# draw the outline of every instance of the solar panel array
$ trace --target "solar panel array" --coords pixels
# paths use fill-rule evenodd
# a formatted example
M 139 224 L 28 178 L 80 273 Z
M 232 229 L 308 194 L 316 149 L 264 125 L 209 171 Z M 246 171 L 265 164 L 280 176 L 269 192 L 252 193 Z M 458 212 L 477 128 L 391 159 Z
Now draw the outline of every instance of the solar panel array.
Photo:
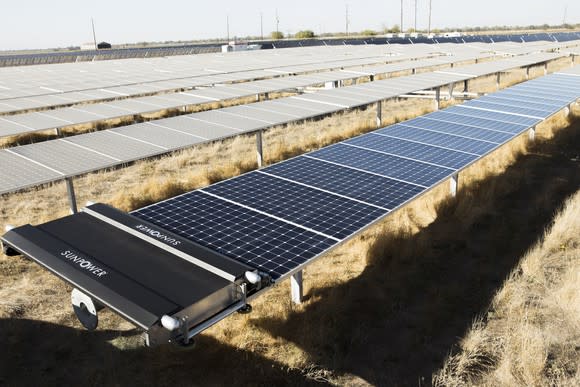
M 580 98 L 580 76 L 555 74 L 520 84 L 476 100 L 394 125 L 249 173 L 136 210 L 134 215 L 200 244 L 257 268 L 280 280 L 293 273 L 329 249 L 351 237 L 396 209 L 450 177 Z
M 14 163 L 19 162 L 19 170 L 26 171 L 28 167 L 36 172 L 15 175 L 11 169 L 0 169 L 0 194 L 87 173 L 184 148 L 201 143 L 252 132 L 281 124 L 289 123 L 383 100 L 403 94 L 445 85 L 449 83 L 471 78 L 464 75 L 423 73 L 409 76 L 389 79 L 310 94 L 190 114 L 49 141 L 0 150 L 0 156 Z M 514 64 L 506 63 L 506 67 Z

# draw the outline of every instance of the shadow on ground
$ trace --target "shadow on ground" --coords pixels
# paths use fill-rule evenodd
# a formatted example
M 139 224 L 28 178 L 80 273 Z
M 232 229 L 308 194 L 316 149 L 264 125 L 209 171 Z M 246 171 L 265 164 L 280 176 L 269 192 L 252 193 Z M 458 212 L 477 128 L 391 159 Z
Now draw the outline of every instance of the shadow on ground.
M 484 313 L 494 293 L 521 257 L 538 239 L 566 197 L 580 188 L 580 125 L 577 121 L 572 127 L 562 131 L 551 141 L 537 144 L 530 154 L 523 156 L 503 174 L 489 178 L 471 189 L 463 189 L 458 200 L 440 207 L 436 221 L 414 236 L 379 238 L 372 247 L 368 266 L 360 276 L 344 285 L 330 288 L 313 287 L 312 300 L 303 311 L 293 312 L 288 320 L 252 318 L 252 323 L 299 346 L 321 367 L 330 370 L 346 384 L 362 379 L 377 385 L 415 385 L 430 384 L 431 376 L 467 329 L 475 316 Z M 135 334 L 100 330 L 91 333 L 59 325 L 21 319 L 0 319 L 0 385 L 266 385 L 305 385 L 314 383 L 302 373 L 248 351 L 238 349 L 203 335 L 198 340 L 197 349 L 185 351 L 169 346 L 158 348 L 120 348 L 110 343 Z
M 188 349 L 166 346 L 150 349 L 144 347 L 120 350 L 109 342 L 135 335 L 135 331 L 124 332 L 99 330 L 91 332 L 59 325 L 23 319 L 0 319 L 0 386 L 65 386 L 69 385 L 96 386 L 107 385 L 130 386 L 142 385 L 163 386 L 229 385 L 266 386 L 281 384 L 301 385 L 312 384 L 298 371 L 294 371 L 252 353 L 231 347 L 206 336 L 200 336 L 195 347 Z
M 340 375 L 354 375 L 376 385 L 430 385 L 432 373 L 441 367 L 446 356 L 457 344 L 476 316 L 484 315 L 493 296 L 518 261 L 541 236 L 566 198 L 580 188 L 580 120 L 576 122 L 549 141 L 537 143 L 529 154 L 520 157 L 505 173 L 490 177 L 474 187 L 463 189 L 456 201 L 443 204 L 438 210 L 438 219 L 414 236 L 388 237 L 389 243 L 377 240 L 370 250 L 369 264 L 359 277 L 339 287 L 318 288 L 313 284 L 314 301 L 301 312 L 293 313 L 288 320 L 265 319 L 254 320 L 254 324 L 296 344 L 312 356 L 314 362 Z

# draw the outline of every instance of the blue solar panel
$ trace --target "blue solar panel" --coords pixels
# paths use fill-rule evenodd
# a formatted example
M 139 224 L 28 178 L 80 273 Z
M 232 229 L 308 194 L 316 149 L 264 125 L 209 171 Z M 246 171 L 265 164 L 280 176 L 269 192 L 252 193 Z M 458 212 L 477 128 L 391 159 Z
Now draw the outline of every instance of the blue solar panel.
M 520 100 L 519 98 L 507 96 L 497 96 L 485 96 L 478 99 L 478 101 L 487 102 L 497 104 L 503 104 L 523 108 L 527 108 L 536 110 L 553 112 L 561 109 L 561 103 L 555 103 L 549 104 L 538 102 L 532 102 L 528 100 Z
M 266 213 L 335 238 L 344 239 L 387 213 L 388 210 L 368 205 L 323 191 L 257 172 L 253 172 L 218 183 L 203 189 L 204 191 Z
M 477 155 L 418 143 L 405 140 L 382 136 L 373 133 L 369 133 L 346 141 L 344 143 L 378 151 L 415 160 L 427 162 L 437 165 L 455 169 L 459 169 L 476 159 Z
M 499 103 L 495 103 L 473 100 L 464 103 L 464 106 L 472 108 L 486 109 L 494 111 L 523 115 L 540 119 L 544 119 L 553 113 L 549 111 L 521 108 Z
M 500 121 L 508 123 L 512 123 L 524 125 L 530 127 L 536 124 L 542 120 L 533 118 L 498 112 L 469 108 L 465 107 L 461 105 L 457 105 L 446 109 L 445 110 L 446 113 L 466 115 L 468 116 L 482 118 L 492 120 Z
M 382 135 L 415 141 L 431 145 L 442 146 L 449 148 L 482 155 L 497 147 L 498 144 L 494 143 L 481 141 L 434 131 L 421 129 L 399 125 L 393 125 L 380 130 L 374 133 Z
M 478 139 L 500 143 L 512 138 L 514 134 L 520 133 L 524 130 L 529 129 L 528 125 L 513 124 L 500 121 L 496 121 L 477 117 L 471 117 L 466 115 L 452 114 L 444 110 L 429 114 L 423 117 L 429 120 L 434 120 L 474 127 L 480 129 L 487 129 L 487 131 L 482 131 L 474 133 Z
M 571 98 L 560 96 L 552 95 L 548 95 L 544 93 L 539 94 L 537 93 L 530 93 L 523 90 L 518 91 L 518 90 L 507 89 L 501 93 L 497 93 L 497 97 L 511 97 L 518 98 L 524 100 L 529 100 L 532 102 L 544 102 L 559 105 L 565 104 L 569 102 Z M 488 95 L 490 97 L 495 97 L 496 93 Z
M 132 214 L 165 229 L 268 273 L 274 278 L 278 278 L 317 256 L 337 243 L 335 240 L 245 208 L 211 196 L 199 191 L 195 191 L 134 211 Z
M 483 98 L 491 102 L 515 104 L 517 106 L 528 106 L 532 107 L 537 105 L 543 108 L 554 109 L 561 109 L 563 103 L 566 103 L 566 100 L 561 101 L 557 101 L 541 98 L 536 98 L 528 96 L 517 95 L 513 94 L 501 94 L 497 94 L 489 95 Z
M 571 99 L 571 96 L 567 94 L 566 95 L 558 93 L 557 91 L 550 92 L 545 90 L 526 87 L 519 88 L 511 88 L 501 92 L 506 95 L 514 94 L 519 95 L 523 95 L 533 97 L 540 97 L 546 100 L 555 101 L 564 103 L 568 103 Z
M 428 187 L 453 174 L 453 169 L 435 166 L 394 156 L 387 155 L 377 152 L 353 147 L 341 144 L 337 144 L 309 154 L 308 156 L 311 157 L 336 163 L 341 165 L 366 171 L 412 183 Z
M 530 85 L 525 84 L 520 87 L 515 88 L 512 90 L 519 92 L 523 92 L 528 93 L 531 95 L 544 95 L 551 96 L 564 97 L 574 99 L 577 94 L 573 91 L 566 90 L 558 88 L 554 86 L 543 86 L 538 84 Z
M 302 156 L 264 168 L 260 172 L 271 174 L 356 199 L 368 203 L 390 209 L 397 207 L 423 191 L 425 188 L 365 172 L 355 170 L 308 157 Z
M 509 133 L 494 131 L 472 126 L 432 119 L 429 117 L 422 117 L 404 122 L 401 125 L 436 131 L 443 133 L 451 134 L 484 141 L 496 143 L 501 143 L 500 138 L 504 138 L 507 134 L 511 136 Z

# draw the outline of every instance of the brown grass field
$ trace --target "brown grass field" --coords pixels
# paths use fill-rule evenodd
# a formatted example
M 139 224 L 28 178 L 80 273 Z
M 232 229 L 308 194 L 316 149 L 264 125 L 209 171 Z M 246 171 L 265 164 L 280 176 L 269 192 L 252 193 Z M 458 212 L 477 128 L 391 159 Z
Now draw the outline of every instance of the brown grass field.
M 450 200 L 445 183 L 309 266 L 305 272 L 305 302 L 298 306 L 290 303 L 288 284 L 283 282 L 253 302 L 253 314 L 231 316 L 199 336 L 192 351 L 168 346 L 144 349 L 138 331 L 108 310 L 100 314 L 100 329 L 91 333 L 84 331 L 74 316 L 69 299 L 70 286 L 23 258 L 0 256 L 0 385 L 247 385 L 466 385 L 578 385 L 579 335 L 580 198 L 580 119 L 566 120 L 561 113 L 539 127 L 536 142 L 529 144 L 525 135 L 461 173 L 459 196 Z M 254 136 L 244 136 L 198 147 L 113 170 L 88 175 L 75 180 L 80 204 L 88 200 L 110 203 L 127 211 L 255 168 Z M 271 163 L 373 129 L 374 110 L 369 108 L 270 130 L 265 135 L 266 162 Z M 68 213 L 64 183 L 56 184 L 0 197 L 0 226 L 43 222 Z M 433 101 L 410 100 L 386 102 L 382 112 L 390 112 L 384 125 L 428 112 Z M 481 80 L 481 88 L 493 88 L 493 79 Z M 521 81 L 521 74 L 513 74 L 505 83 Z

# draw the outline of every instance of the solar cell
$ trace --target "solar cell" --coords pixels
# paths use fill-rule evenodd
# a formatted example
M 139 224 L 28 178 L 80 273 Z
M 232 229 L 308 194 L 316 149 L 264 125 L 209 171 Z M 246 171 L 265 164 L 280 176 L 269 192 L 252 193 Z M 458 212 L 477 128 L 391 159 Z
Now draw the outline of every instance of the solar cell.
M 540 119 L 533 118 L 517 115 L 493 111 L 470 108 L 466 107 L 462 105 L 456 105 L 449 108 L 445 109 L 445 112 L 453 114 L 458 114 L 504 122 L 524 125 L 529 127 L 534 125 L 541 121 Z
M 516 107 L 504 104 L 472 100 L 472 101 L 465 102 L 463 106 L 470 108 L 476 108 L 483 109 L 500 112 L 511 113 L 539 119 L 542 120 L 546 118 L 551 115 L 554 111 L 546 110 L 540 110 L 524 108 Z
M 63 177 L 62 174 L 25 159 L 7 150 L 0 150 L 0 164 L 3 168 L 0 168 L 0 194 L 23 188 L 31 185 L 35 185 L 56 180 Z
M 475 154 L 467 153 L 443 148 L 390 137 L 381 136 L 373 133 L 369 133 L 343 142 L 347 144 L 407 158 L 419 161 L 428 162 L 440 166 L 456 169 L 458 169 L 479 157 Z
M 439 146 L 448 148 L 477 154 L 482 155 L 495 148 L 498 144 L 490 142 L 486 142 L 465 137 L 447 134 L 440 132 L 399 125 L 393 125 L 375 132 L 376 134 L 409 140 L 431 145 Z
M 420 118 L 403 122 L 400 125 L 435 131 L 443 133 L 451 134 L 473 139 L 495 143 L 500 143 L 499 138 L 503 138 L 507 133 L 500 132 L 496 132 L 476 127 L 447 122 L 420 117 Z
M 203 191 L 274 216 L 334 238 L 344 239 L 388 212 L 388 210 L 379 208 L 365 204 L 323 191 L 257 172 L 253 172 L 228 180 L 213 185 L 203 189 Z
M 322 149 L 307 155 L 310 157 L 335 163 L 341 165 L 373 173 L 426 187 L 430 186 L 449 176 L 453 173 L 452 169 L 432 165 L 384 154 L 374 151 L 357 148 L 341 144 L 337 144 Z
M 416 185 L 395 180 L 369 173 L 355 170 L 312 158 L 301 156 L 260 170 L 260 172 L 277 176 L 349 197 L 368 203 L 389 209 L 395 208 L 422 192 L 423 188 Z
M 528 125 L 523 125 L 491 120 L 472 116 L 448 113 L 447 110 L 442 110 L 423 116 L 426 120 L 438 121 L 450 124 L 455 124 L 460 126 L 457 130 L 463 130 L 465 126 L 480 129 L 485 129 L 475 132 L 470 132 L 473 137 L 483 140 L 500 143 L 506 140 L 528 128 Z
M 244 263 L 248 264 L 268 273 L 275 279 L 279 278 L 319 255 L 338 242 L 334 239 L 328 238 L 322 235 L 215 197 L 199 191 L 195 191 L 134 211 L 132 214 L 186 238 L 194 241 Z

